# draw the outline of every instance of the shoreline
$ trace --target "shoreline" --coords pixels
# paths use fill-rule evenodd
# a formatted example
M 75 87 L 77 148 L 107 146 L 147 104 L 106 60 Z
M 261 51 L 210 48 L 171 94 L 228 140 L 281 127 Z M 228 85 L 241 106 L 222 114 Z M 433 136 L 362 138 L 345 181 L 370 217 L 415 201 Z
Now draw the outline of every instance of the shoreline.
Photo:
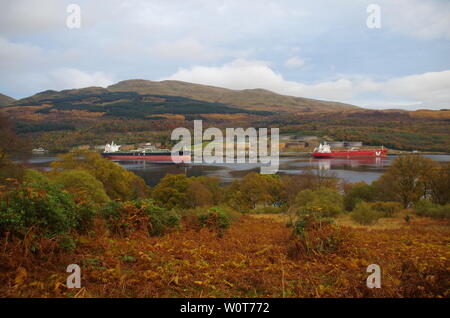
M 411 151 L 395 150 L 389 150 L 387 156 L 392 155 L 412 155 L 410 154 L 419 155 L 450 155 L 450 153 L 446 152 L 431 152 L 427 151 L 415 152 Z M 285 157 L 285 158 L 298 157 L 306 157 L 304 158 L 311 157 L 311 152 L 283 152 L 285 153 L 280 153 L 280 158 Z M 368 157 L 366 158 L 370 158 L 372 157 Z

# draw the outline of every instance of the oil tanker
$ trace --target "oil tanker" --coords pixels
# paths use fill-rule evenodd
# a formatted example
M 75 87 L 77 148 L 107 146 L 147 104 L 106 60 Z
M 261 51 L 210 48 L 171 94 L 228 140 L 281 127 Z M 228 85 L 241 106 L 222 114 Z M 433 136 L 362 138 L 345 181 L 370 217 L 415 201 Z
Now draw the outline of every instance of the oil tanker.
M 142 160 L 149 161 L 153 163 L 180 163 L 178 162 L 186 163 L 190 162 L 191 158 L 190 151 L 186 150 L 180 151 L 173 155 L 170 150 L 166 149 L 157 149 L 154 145 L 146 144 L 144 148 L 139 148 L 135 150 L 125 151 L 121 151 L 118 149 L 122 146 L 114 143 L 114 140 L 112 143 L 105 146 L 104 152 L 102 152 L 102 156 L 109 159 L 114 160 L 135 160 L 139 161 Z
M 375 157 L 386 157 L 388 150 L 382 146 L 381 149 L 360 149 L 356 147 L 353 147 L 348 150 L 338 150 L 332 151 L 330 146 L 325 142 L 320 143 L 318 147 L 314 149 L 312 156 L 315 158 L 352 158 Z

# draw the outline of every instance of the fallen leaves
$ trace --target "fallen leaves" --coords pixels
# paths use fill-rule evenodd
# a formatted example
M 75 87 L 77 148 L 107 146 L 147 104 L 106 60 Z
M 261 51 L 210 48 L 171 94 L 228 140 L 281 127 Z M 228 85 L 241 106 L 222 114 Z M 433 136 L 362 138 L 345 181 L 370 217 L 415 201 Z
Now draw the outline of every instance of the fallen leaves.
M 207 229 L 198 231 L 183 228 L 160 237 L 150 237 L 138 234 L 127 239 L 117 238 L 113 242 L 106 232 L 80 246 L 73 254 L 64 254 L 52 258 L 52 263 L 48 264 L 39 259 L 33 259 L 34 265 L 29 267 L 30 260 L 17 261 L 17 267 L 4 275 L 0 294 L 5 296 L 36 297 L 193 297 L 294 297 L 449 297 L 448 275 L 450 264 L 449 227 L 445 226 L 433 227 L 428 224 L 395 229 L 369 230 L 342 227 L 353 235 L 346 235 L 342 247 L 336 251 L 295 259 L 289 258 L 287 252 L 293 240 L 290 229 L 282 223 L 267 219 L 246 216 L 235 222 L 221 239 Z M 75 259 L 82 260 L 82 290 L 69 290 L 63 285 L 65 264 L 73 263 Z M 365 268 L 372 263 L 380 265 L 382 272 L 382 289 L 370 290 L 366 287 L 367 272 Z M 133 262 L 124 262 L 124 255 L 134 258 Z

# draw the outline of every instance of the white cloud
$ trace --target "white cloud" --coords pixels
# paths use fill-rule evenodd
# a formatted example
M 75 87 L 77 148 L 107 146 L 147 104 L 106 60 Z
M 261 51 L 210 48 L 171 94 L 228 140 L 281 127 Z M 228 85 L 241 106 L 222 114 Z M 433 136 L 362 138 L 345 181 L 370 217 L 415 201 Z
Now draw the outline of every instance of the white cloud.
M 301 68 L 303 65 L 304 67 L 305 62 L 304 60 L 298 57 L 295 56 L 290 58 L 285 61 L 285 66 L 291 68 Z
M 390 1 L 381 2 L 381 10 L 383 25 L 392 30 L 403 34 L 424 39 L 450 39 L 450 2 L 446 0 L 402 0 Z
M 187 69 L 181 69 L 176 73 L 165 79 L 179 80 L 236 89 L 263 88 L 282 94 L 306 97 L 336 100 L 351 98 L 353 89 L 351 81 L 344 79 L 340 79 L 336 81 L 327 81 L 315 84 L 307 84 L 285 80 L 282 75 L 273 71 L 270 67 L 269 63 L 262 61 L 251 61 L 243 59 L 239 59 L 219 67 L 213 67 L 197 66 Z
M 238 59 L 232 62 L 216 67 L 196 66 L 186 69 L 182 69 L 166 79 L 178 80 L 235 89 L 264 88 L 282 94 L 319 99 L 353 103 L 358 105 L 379 108 L 392 108 L 409 106 L 416 109 L 424 107 L 438 109 L 450 106 L 450 70 L 399 77 L 384 81 L 376 81 L 364 76 L 342 76 L 335 80 L 318 82 L 310 84 L 285 80 L 282 75 L 272 70 L 268 62 Z M 374 104 L 374 98 L 364 97 L 368 94 L 378 96 L 377 105 Z
M 440 72 L 430 72 L 426 73 L 401 77 L 392 79 L 381 85 L 382 91 L 388 96 L 397 96 L 414 100 L 419 101 L 424 105 L 421 106 L 429 106 L 438 108 L 441 107 L 450 107 L 450 70 Z
M 215 49 L 209 47 L 193 38 L 182 38 L 171 42 L 169 41 L 163 41 L 152 46 L 149 50 L 149 54 L 159 59 L 176 60 L 205 61 L 210 61 L 229 55 L 235 55 L 239 52 L 227 52 L 223 50 Z
M 265 88 L 283 94 L 349 102 L 361 105 L 428 107 L 448 107 L 449 97 L 448 72 L 424 73 L 430 70 L 446 70 L 450 68 L 445 54 L 449 53 L 450 25 L 450 0 L 377 0 L 382 10 L 382 29 L 368 30 L 365 23 L 367 2 L 357 0 L 345 1 L 325 0 L 314 1 L 232 0 L 151 0 L 76 0 L 81 7 L 82 29 L 70 30 L 66 27 L 67 7 L 73 0 L 2 0 L 0 15 L 0 91 L 16 97 L 29 95 L 40 90 L 78 87 L 90 85 L 106 85 L 114 79 L 144 78 L 155 79 L 168 74 L 173 78 L 232 88 Z M 258 59 L 268 59 L 281 68 L 277 69 Z M 360 72 L 373 75 L 356 77 L 347 74 Z M 284 70 L 289 80 L 278 72 Z M 221 64 L 227 59 L 235 62 Z M 336 71 L 346 73 L 336 76 Z M 375 80 L 375 76 L 387 79 Z
M 42 63 L 44 60 L 44 53 L 41 48 L 31 44 L 25 43 L 15 43 L 1 37 L 0 38 L 0 69 L 3 71 L 12 71 L 17 72 L 18 70 L 25 69 L 36 63 Z
M 66 9 L 67 4 L 66 1 L 54 0 L 47 0 L 43 1 L 39 0 L 3 0 L 1 5 L 0 16 L 0 29 L 3 34 L 11 34 L 36 33 L 48 31 L 57 28 L 66 28 L 65 21 L 67 16 Z
M 59 90 L 64 89 L 81 88 L 91 86 L 96 86 L 105 87 L 111 85 L 117 81 L 110 75 L 103 72 L 91 72 L 93 73 L 84 72 L 80 70 L 72 68 L 61 68 L 50 71 L 46 78 L 47 83 L 47 87 L 52 89 Z

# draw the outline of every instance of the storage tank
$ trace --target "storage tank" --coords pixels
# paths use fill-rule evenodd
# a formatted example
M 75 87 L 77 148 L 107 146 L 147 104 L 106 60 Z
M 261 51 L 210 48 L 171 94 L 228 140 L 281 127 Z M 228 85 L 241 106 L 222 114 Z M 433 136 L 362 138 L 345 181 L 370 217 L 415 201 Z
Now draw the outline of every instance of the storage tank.
M 327 143 L 331 146 L 330 147 L 334 148 L 332 147 L 344 147 L 344 142 L 340 141 L 331 141 Z
M 362 146 L 362 142 L 358 141 L 354 141 L 350 142 L 345 142 L 345 146 L 348 147 L 360 147 Z

